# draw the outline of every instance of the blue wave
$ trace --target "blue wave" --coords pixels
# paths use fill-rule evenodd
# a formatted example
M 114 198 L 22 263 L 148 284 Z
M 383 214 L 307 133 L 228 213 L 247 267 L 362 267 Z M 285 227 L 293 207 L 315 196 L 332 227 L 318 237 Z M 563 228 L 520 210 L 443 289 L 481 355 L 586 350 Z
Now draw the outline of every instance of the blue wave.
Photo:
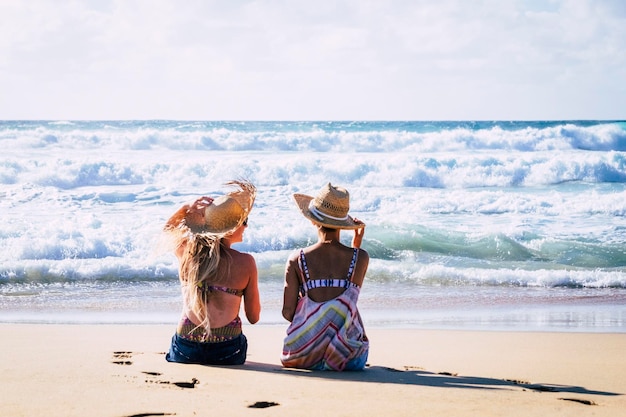
M 391 230 L 386 228 L 370 230 L 363 246 L 369 252 L 372 262 L 367 277 L 374 282 L 411 282 L 416 285 L 441 286 L 489 285 L 494 286 L 546 286 L 626 288 L 626 254 L 621 243 L 609 243 L 580 238 L 571 240 L 548 238 L 535 234 L 524 234 L 515 238 L 501 233 L 476 237 L 467 233 L 444 231 L 419 227 L 412 231 Z M 0 285 L 14 283 L 44 283 L 85 281 L 128 282 L 162 280 L 177 281 L 177 265 L 172 257 L 166 262 L 136 258 L 130 242 L 110 240 L 93 243 L 83 239 L 57 237 L 47 246 L 37 245 L 27 249 L 12 262 L 4 262 L 0 267 Z M 310 243 L 305 240 L 293 240 L 277 246 L 272 241 L 255 241 L 247 250 L 257 257 L 259 273 L 263 280 L 278 283 L 282 281 L 284 263 L 290 251 Z

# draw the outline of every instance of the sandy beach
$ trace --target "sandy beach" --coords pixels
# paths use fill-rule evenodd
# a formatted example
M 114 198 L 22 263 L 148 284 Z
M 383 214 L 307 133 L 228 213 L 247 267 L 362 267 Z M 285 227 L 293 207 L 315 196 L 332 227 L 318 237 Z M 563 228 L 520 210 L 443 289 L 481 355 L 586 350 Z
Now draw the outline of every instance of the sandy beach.
M 282 326 L 243 326 L 249 341 L 248 361 L 245 365 L 227 368 L 167 363 L 164 358 L 174 327 L 162 325 L 100 325 L 0 324 L 0 344 L 2 352 L 0 416 L 191 416 L 214 415 L 297 416 L 323 415 L 344 416 L 542 416 L 622 416 L 626 407 L 626 334 L 494 332 L 368 328 L 371 346 L 368 368 L 364 372 L 341 373 L 296 371 L 282 368 L 278 359 L 284 331 Z

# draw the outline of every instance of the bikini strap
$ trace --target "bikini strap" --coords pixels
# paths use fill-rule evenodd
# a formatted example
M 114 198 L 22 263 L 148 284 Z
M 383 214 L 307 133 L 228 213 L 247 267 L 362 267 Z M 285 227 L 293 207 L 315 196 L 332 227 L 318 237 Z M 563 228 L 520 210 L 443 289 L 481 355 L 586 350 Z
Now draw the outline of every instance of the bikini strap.
M 351 281 L 355 272 L 358 259 L 359 248 L 354 248 L 353 253 L 346 277 L 345 279 L 311 279 L 303 250 L 301 250 L 298 259 L 298 263 L 300 271 L 299 278 L 300 276 L 302 292 L 306 293 L 310 289 L 323 287 L 348 288 L 355 286 L 359 287 Z
M 244 290 L 235 289 L 223 286 L 209 285 L 205 283 L 204 284 L 200 283 L 198 285 L 201 289 L 202 291 L 209 292 L 222 292 L 230 294 L 241 297 L 244 293 Z
M 298 258 L 299 274 L 298 274 L 300 278 L 302 290 L 306 293 L 307 289 L 307 285 L 306 284 L 310 278 L 308 268 L 306 263 L 306 259 L 304 255 L 304 251 L 302 249 Z
M 356 266 L 358 259 L 359 248 L 354 248 L 353 251 L 353 255 L 350 264 L 348 272 L 347 279 L 350 283 L 351 282 L 356 269 Z
M 352 282 L 346 279 L 314 279 L 306 282 L 306 288 L 310 290 L 314 288 L 349 288 L 357 285 Z

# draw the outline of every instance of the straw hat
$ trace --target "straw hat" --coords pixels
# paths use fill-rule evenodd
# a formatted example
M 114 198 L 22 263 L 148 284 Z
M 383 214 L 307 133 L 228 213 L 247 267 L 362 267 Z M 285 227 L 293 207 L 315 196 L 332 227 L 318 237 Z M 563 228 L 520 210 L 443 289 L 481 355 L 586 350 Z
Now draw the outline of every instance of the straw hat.
M 353 218 L 348 215 L 349 207 L 349 194 L 347 190 L 343 188 L 333 186 L 330 182 L 327 185 L 321 188 L 316 197 L 300 194 L 294 194 L 293 197 L 298 207 L 304 216 L 315 223 L 328 228 L 339 229 L 357 229 L 365 226 L 363 223 L 356 223 Z
M 204 224 L 197 226 L 193 226 L 189 224 L 190 230 L 195 233 L 204 234 L 204 233 L 225 235 L 239 228 L 247 218 L 252 208 L 256 195 L 256 189 L 251 183 L 243 181 L 232 181 L 225 184 L 239 187 L 239 190 L 231 192 L 225 195 L 216 198 L 205 208 L 204 215 Z

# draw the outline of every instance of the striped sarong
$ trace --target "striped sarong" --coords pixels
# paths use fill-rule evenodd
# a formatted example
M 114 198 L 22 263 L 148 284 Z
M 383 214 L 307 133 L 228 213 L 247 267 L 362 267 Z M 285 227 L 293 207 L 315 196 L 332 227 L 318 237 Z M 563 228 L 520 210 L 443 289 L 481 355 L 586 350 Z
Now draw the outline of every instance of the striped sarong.
M 358 286 L 350 286 L 341 295 L 331 300 L 323 302 L 315 302 L 305 295 L 299 300 L 293 320 L 287 330 L 287 335 L 285 339 L 281 359 L 283 366 L 292 368 L 329 370 L 342 371 L 351 360 L 368 354 L 369 345 L 357 307 L 357 303 L 360 290 Z

